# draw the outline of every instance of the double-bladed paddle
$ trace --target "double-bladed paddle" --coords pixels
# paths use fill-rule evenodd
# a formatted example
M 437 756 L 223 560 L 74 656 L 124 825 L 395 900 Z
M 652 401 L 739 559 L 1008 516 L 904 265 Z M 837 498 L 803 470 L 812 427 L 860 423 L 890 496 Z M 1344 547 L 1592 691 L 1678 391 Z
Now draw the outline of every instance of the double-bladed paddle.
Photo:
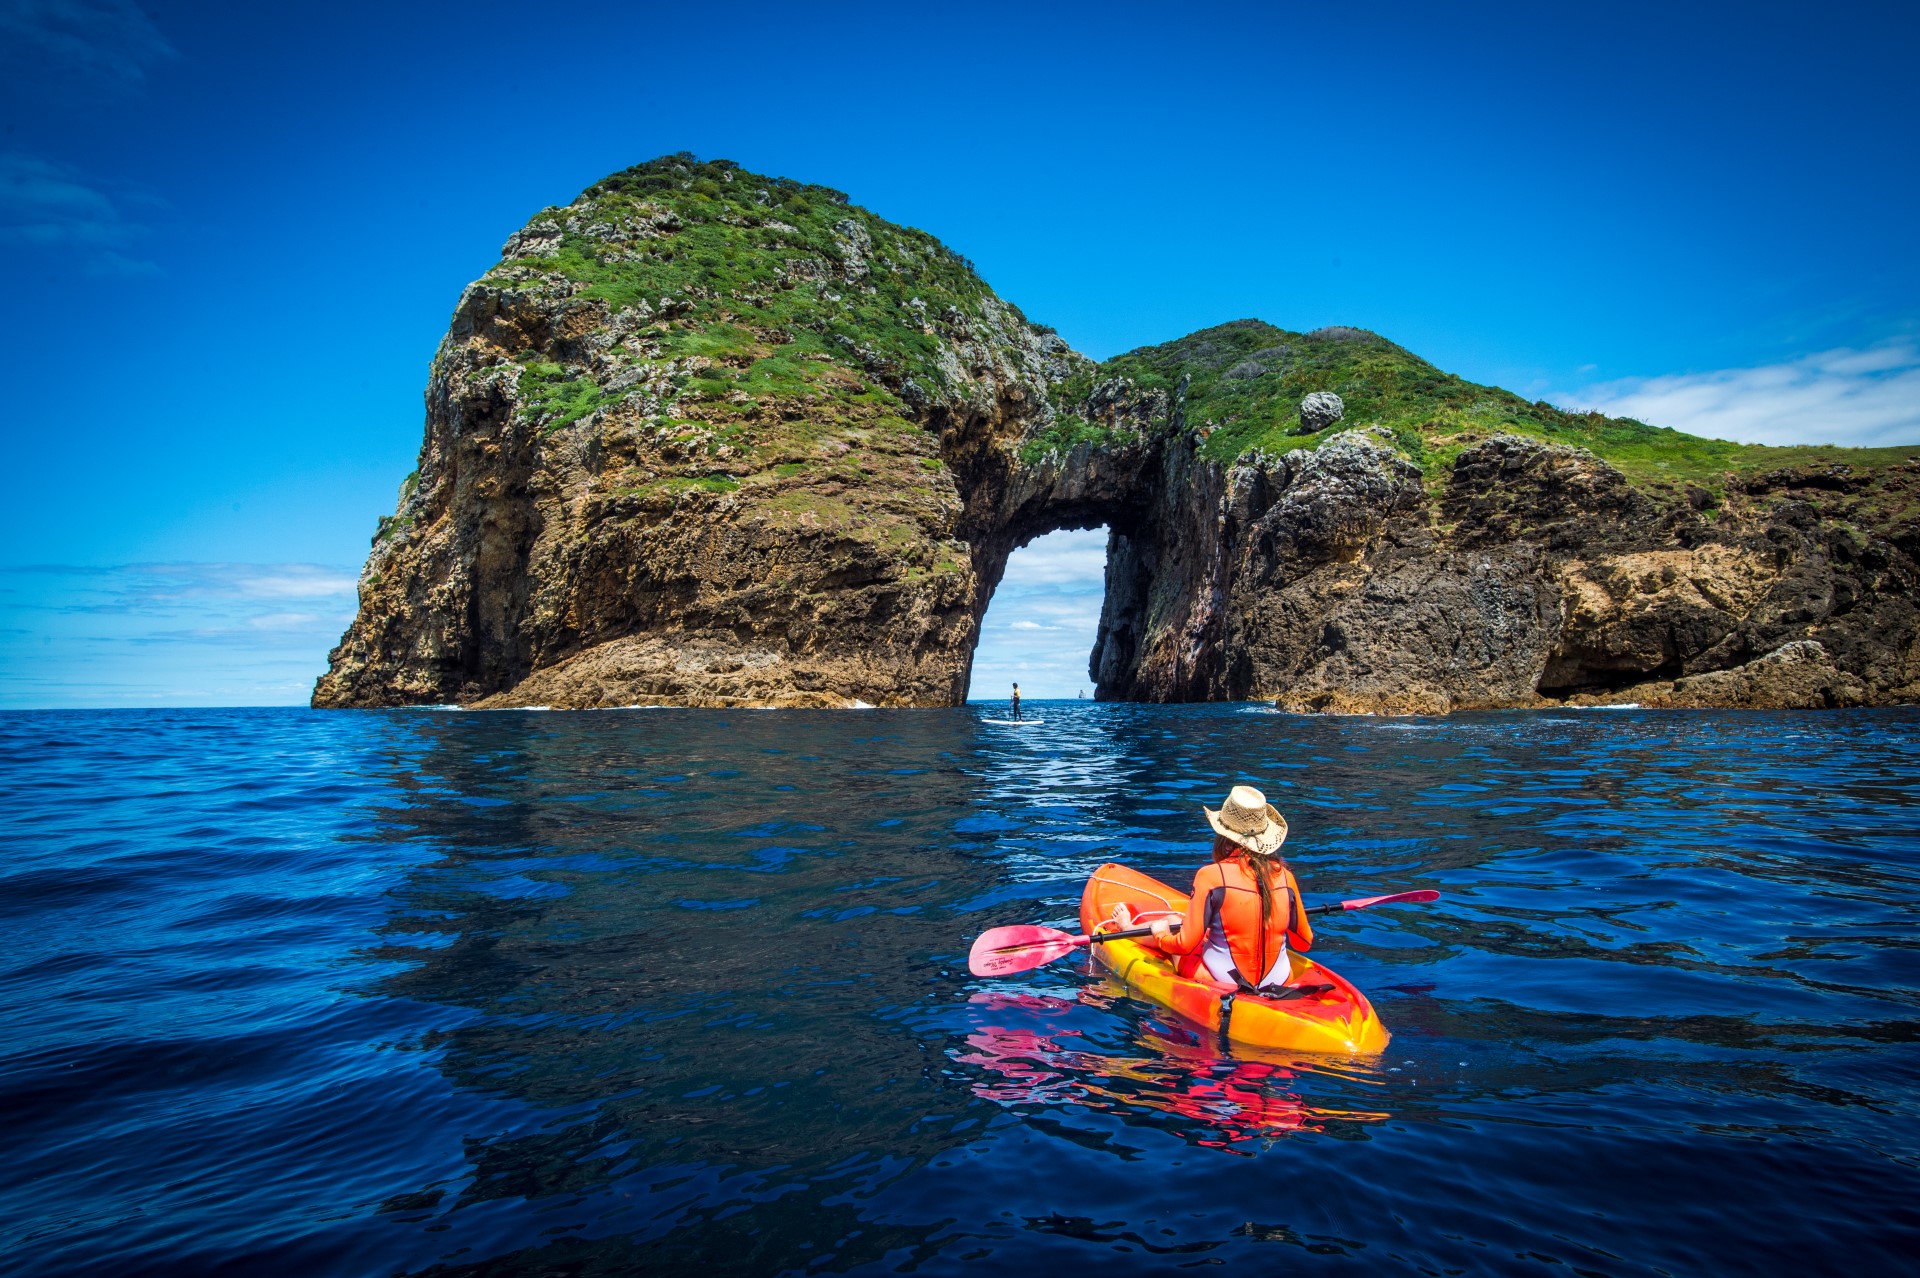
M 1015 925 L 988 930 L 977 939 L 970 952 L 969 969 L 975 976 L 999 976 L 1035 969 L 1091 943 L 1151 935 L 1151 927 L 1078 935 L 1037 925 Z M 1428 902 L 1440 898 L 1438 890 L 1424 889 L 1338 902 L 1307 908 L 1308 915 L 1322 915 L 1366 908 L 1382 904 Z

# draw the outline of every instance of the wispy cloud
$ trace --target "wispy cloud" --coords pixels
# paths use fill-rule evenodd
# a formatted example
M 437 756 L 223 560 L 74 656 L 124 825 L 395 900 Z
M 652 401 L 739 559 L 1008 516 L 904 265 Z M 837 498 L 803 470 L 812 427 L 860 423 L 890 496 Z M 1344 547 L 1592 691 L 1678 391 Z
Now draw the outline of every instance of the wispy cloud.
M 117 200 L 100 187 L 85 180 L 75 169 L 22 153 L 0 153 L 0 243 L 67 255 L 89 273 L 106 275 L 159 274 L 160 266 L 134 254 L 135 245 L 148 234 L 148 228 L 126 212 L 125 204 L 151 202 L 124 196 Z
M 1556 398 L 1567 405 L 1624 416 L 1702 436 L 1761 444 L 1833 444 L 1872 446 L 1920 443 L 1920 345 L 1908 337 L 1861 349 L 1834 349 L 1780 364 L 1602 383 Z
M 332 565 L 197 563 L 191 562 L 96 566 L 40 565 L 0 570 L 0 706 L 289 703 L 303 701 L 353 614 L 357 581 L 351 569 Z
M 75 78 L 122 89 L 144 86 L 149 68 L 180 57 L 141 7 L 126 0 L 0 0 L 0 48 L 11 49 L 8 64 L 51 70 L 70 82 Z
M 1090 582 L 1096 591 L 1103 584 L 1108 534 L 1104 527 L 1090 530 L 1062 530 L 1036 539 L 1011 557 L 1000 589 L 1022 591 L 1065 588 L 1084 589 Z
M 21 590 L 21 583 L 38 581 L 50 584 L 35 591 L 43 601 L 35 606 L 78 612 L 108 612 L 171 615 L 182 608 L 220 602 L 260 602 L 351 597 L 358 580 L 349 569 L 311 564 L 245 564 L 202 562 L 172 562 L 104 566 L 32 565 L 0 569 L 0 581 L 7 581 L 6 593 Z

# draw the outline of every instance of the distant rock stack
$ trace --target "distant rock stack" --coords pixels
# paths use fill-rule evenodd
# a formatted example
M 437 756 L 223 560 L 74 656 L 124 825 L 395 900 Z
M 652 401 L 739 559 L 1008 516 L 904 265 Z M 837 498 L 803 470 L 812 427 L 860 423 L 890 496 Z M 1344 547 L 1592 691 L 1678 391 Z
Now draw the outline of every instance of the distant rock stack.
M 1343 418 L 1345 411 L 1344 403 L 1339 395 L 1328 391 L 1317 391 L 1306 395 L 1301 402 L 1299 410 L 1300 425 L 1294 433 L 1303 434 L 1314 434 L 1326 430 Z

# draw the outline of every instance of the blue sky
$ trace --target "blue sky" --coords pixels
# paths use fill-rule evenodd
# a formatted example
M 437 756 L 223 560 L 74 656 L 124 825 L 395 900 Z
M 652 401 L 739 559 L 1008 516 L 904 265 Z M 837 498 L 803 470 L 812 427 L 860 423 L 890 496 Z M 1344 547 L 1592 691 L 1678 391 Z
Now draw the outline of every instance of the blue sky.
M 1009 697 L 1013 683 L 1019 683 L 1024 698 L 1091 697 L 1095 688 L 1088 676 L 1089 657 L 1102 606 L 1107 533 L 1103 530 L 1057 530 L 1034 540 L 1012 556 L 983 623 L 972 674 L 970 700 L 997 700 Z
M 458 294 L 531 213 L 632 162 L 682 149 L 841 188 L 881 215 L 928 229 L 971 258 L 995 288 L 1096 358 L 1244 315 L 1299 329 L 1340 322 L 1374 328 L 1462 376 L 1705 433 L 1769 441 L 1920 441 L 1920 256 L 1913 247 L 1916 12 L 1907 6 L 1629 5 L 1091 6 L 264 5 L 0 0 L 0 264 L 6 271 L 1 419 L 13 483 L 0 514 L 0 705 L 249 703 L 302 700 L 352 608 L 350 582 L 420 443 L 423 372 Z

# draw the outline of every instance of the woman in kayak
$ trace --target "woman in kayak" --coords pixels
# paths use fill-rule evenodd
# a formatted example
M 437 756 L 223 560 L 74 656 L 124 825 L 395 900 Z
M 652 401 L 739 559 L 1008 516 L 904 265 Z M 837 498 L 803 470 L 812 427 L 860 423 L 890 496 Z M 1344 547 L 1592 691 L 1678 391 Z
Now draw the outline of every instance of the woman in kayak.
M 1288 945 L 1304 952 L 1312 946 L 1312 931 L 1294 875 L 1277 853 L 1287 834 L 1287 823 L 1258 789 L 1235 785 L 1218 811 L 1202 809 L 1215 833 L 1212 863 L 1196 873 L 1185 917 L 1160 919 L 1152 924 L 1154 941 L 1163 952 L 1179 958 L 1179 974 L 1193 977 L 1202 966 L 1218 982 L 1248 993 L 1289 983 Z

